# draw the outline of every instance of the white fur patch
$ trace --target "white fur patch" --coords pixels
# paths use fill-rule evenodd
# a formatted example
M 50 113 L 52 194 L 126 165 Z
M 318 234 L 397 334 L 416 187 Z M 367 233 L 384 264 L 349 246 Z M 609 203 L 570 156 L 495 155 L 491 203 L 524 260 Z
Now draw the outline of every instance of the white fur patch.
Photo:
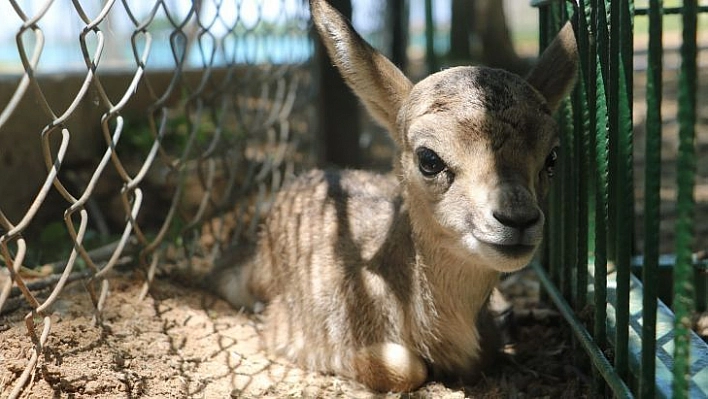
M 465 248 L 472 254 L 477 256 L 492 269 L 502 272 L 511 272 L 522 268 L 528 264 L 531 260 L 533 253 L 529 256 L 518 258 L 513 258 L 507 257 L 501 254 L 488 245 L 482 242 L 471 233 L 469 233 L 462 236 L 462 242 Z
M 400 370 L 400 374 L 407 375 L 418 370 L 413 370 L 419 362 L 418 359 L 414 358 L 411 352 L 403 346 L 395 343 L 381 343 L 380 353 L 382 362 L 387 365 L 392 369 L 396 370 Z

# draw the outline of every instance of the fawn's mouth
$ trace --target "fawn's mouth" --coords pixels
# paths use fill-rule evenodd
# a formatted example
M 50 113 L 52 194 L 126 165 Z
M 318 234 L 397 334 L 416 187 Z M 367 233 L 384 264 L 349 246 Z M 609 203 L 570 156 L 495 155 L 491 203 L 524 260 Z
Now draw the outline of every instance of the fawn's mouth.
M 536 247 L 535 245 L 516 244 L 508 245 L 488 243 L 487 244 L 493 248 L 498 252 L 506 257 L 511 258 L 519 258 L 529 256 L 535 251 Z

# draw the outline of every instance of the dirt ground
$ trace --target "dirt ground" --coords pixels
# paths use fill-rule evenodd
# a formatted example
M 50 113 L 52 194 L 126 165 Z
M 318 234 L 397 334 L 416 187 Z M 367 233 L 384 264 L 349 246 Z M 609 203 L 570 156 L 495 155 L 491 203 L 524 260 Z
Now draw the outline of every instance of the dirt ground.
M 157 278 L 146 300 L 138 300 L 142 280 L 136 272 L 119 274 L 109 280 L 111 287 L 101 326 L 91 323 L 92 307 L 87 293 L 81 282 L 68 286 L 53 310 L 51 331 L 45 355 L 41 359 L 21 397 L 123 398 L 326 397 L 372 398 L 371 393 L 353 381 L 301 370 L 281 359 L 270 357 L 261 348 L 259 330 L 263 327 L 257 316 L 242 314 L 208 293 L 168 279 Z M 497 368 L 471 387 L 447 387 L 437 383 L 430 383 L 408 397 L 438 397 L 451 398 L 474 397 L 490 398 L 589 397 L 588 378 L 573 361 L 574 353 L 569 334 L 559 315 L 538 302 L 539 287 L 529 270 L 505 280 L 504 290 L 514 302 L 517 316 L 515 354 L 504 357 Z M 15 312 L 0 318 L 0 397 L 6 397 L 25 368 L 32 344 L 26 333 L 22 318 L 25 312 Z

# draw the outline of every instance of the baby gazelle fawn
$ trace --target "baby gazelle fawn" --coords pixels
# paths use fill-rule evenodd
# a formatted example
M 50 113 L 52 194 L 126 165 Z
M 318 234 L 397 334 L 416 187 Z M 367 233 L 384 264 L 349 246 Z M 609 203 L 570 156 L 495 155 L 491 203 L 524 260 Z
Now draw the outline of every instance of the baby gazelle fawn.
M 399 150 L 393 175 L 382 175 L 361 171 L 311 171 L 281 189 L 262 228 L 256 253 L 251 259 L 220 274 L 217 290 L 235 306 L 251 308 L 258 303 L 267 303 L 265 339 L 271 349 L 307 368 L 349 377 L 377 391 L 407 391 L 416 389 L 429 379 L 466 380 L 480 373 L 482 352 L 490 349 L 483 332 L 492 322 L 487 310 L 489 297 L 501 274 L 525 267 L 542 239 L 544 216 L 539 205 L 547 190 L 557 155 L 558 130 L 551 115 L 570 90 L 577 72 L 577 51 L 572 28 L 568 24 L 548 48 L 526 80 L 505 71 L 481 67 L 455 67 L 438 72 L 414 85 L 387 59 L 364 41 L 344 18 L 324 0 L 310 0 L 313 21 L 331 57 L 344 78 L 373 116 L 389 130 Z

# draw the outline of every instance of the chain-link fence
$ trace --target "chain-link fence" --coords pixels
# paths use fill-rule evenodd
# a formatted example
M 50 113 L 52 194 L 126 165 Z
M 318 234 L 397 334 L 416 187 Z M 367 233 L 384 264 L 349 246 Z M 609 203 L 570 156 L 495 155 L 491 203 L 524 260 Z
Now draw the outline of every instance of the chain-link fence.
M 34 371 L 52 328 L 50 309 L 69 282 L 83 278 L 99 324 L 108 292 L 110 271 L 127 263 L 144 267 L 146 290 L 167 247 L 179 246 L 187 256 L 196 250 L 212 258 L 233 241 L 253 238 L 259 211 L 267 196 L 295 169 L 315 163 L 312 98 L 316 86 L 310 66 L 314 48 L 309 33 L 309 12 L 302 0 L 240 1 L 100 1 L 10 1 L 3 4 L 0 53 L 0 252 L 0 315 L 23 314 L 29 338 L 33 344 L 20 377 L 10 383 L 9 397 L 17 397 Z M 228 211 L 228 222 L 208 223 L 213 239 L 208 243 L 194 241 L 204 223 Z M 10 328 L 0 321 L 1 330 Z

